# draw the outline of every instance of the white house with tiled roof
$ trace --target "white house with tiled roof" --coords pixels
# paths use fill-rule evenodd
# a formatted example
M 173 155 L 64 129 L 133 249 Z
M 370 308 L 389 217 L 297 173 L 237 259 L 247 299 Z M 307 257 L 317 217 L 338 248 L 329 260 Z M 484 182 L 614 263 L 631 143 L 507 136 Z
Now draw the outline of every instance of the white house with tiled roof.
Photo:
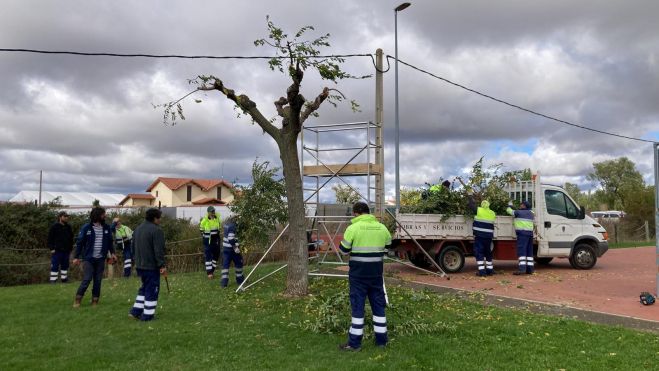
M 232 191 L 234 187 L 231 183 L 221 179 L 206 179 L 180 178 L 158 177 L 146 190 L 153 197 L 151 206 L 162 207 L 190 206 L 195 205 L 223 205 L 231 203 L 234 197 Z

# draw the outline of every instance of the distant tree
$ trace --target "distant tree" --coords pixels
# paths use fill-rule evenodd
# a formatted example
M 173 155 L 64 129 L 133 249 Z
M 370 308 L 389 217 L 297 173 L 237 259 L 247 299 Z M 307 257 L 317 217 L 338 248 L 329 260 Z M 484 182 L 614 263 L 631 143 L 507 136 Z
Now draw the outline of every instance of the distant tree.
M 581 191 L 578 185 L 572 183 L 566 182 L 563 187 L 566 191 L 579 206 L 583 206 L 587 210 L 594 210 L 592 204 L 590 195 L 585 193 Z
M 655 190 L 654 186 L 646 186 L 641 189 L 628 195 L 626 200 L 625 219 L 631 223 L 632 225 L 636 227 L 645 223 L 645 221 L 649 221 L 650 233 L 652 236 L 655 232 L 655 225 L 654 221 L 655 213 Z
M 330 47 L 329 33 L 310 40 L 300 39 L 309 31 L 315 30 L 312 26 L 302 27 L 291 37 L 267 18 L 268 37 L 254 41 L 254 45 L 271 47 L 276 56 L 268 60 L 269 67 L 286 75 L 292 81 L 283 95 L 273 103 L 279 117 L 267 118 L 248 95 L 237 93 L 218 77 L 211 75 L 203 75 L 189 82 L 198 86 L 195 91 L 217 91 L 233 103 L 238 112 L 246 115 L 276 142 L 282 163 L 286 189 L 286 198 L 288 206 L 290 240 L 288 253 L 287 284 L 286 293 L 291 296 L 302 296 L 307 294 L 308 286 L 308 256 L 303 188 L 297 142 L 304 123 L 310 116 L 318 117 L 317 109 L 326 101 L 335 106 L 346 98 L 343 94 L 334 88 L 324 87 L 314 99 L 308 100 L 301 94 L 302 82 L 306 71 L 315 70 L 323 80 L 336 84 L 339 80 L 358 77 L 345 72 L 340 68 L 345 59 L 338 57 L 321 57 L 320 48 Z M 184 119 L 183 112 L 180 102 L 184 97 L 176 101 L 165 104 L 164 119 L 174 124 L 177 118 Z M 352 110 L 358 110 L 358 105 L 352 100 Z M 275 125 L 278 120 L 280 125 Z
M 237 186 L 234 190 L 234 200 L 229 208 L 236 215 L 239 237 L 243 246 L 250 247 L 263 247 L 267 245 L 271 234 L 277 226 L 285 223 L 288 218 L 285 197 L 285 187 L 283 179 L 275 179 L 280 168 L 269 168 L 269 162 L 259 163 L 255 161 L 252 166 L 252 172 L 253 183 L 247 186 Z
M 643 178 L 636 168 L 634 163 L 626 157 L 622 157 L 617 159 L 600 162 L 593 164 L 594 172 L 588 175 L 589 180 L 598 182 L 602 189 L 604 198 L 607 204 L 610 209 L 626 209 L 626 202 L 629 196 L 633 193 L 643 189 L 645 185 Z
M 100 207 L 100 201 L 98 199 L 94 199 L 94 201 L 92 203 L 92 207 L 97 208 L 95 207 Z
M 343 185 L 339 184 L 332 187 L 332 189 L 335 193 L 336 202 L 339 204 L 349 204 L 351 205 L 359 201 L 361 198 L 357 192 L 352 188 L 347 185 Z

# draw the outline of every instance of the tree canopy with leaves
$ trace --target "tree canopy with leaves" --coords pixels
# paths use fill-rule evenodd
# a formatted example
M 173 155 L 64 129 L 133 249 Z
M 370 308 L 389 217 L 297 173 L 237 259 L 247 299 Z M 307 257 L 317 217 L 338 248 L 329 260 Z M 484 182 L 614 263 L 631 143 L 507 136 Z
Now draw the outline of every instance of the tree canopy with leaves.
M 269 168 L 270 162 L 259 163 L 255 161 L 252 166 L 252 183 L 247 186 L 236 186 L 234 200 L 228 208 L 235 214 L 238 227 L 238 233 L 243 247 L 249 248 L 262 248 L 266 246 L 269 240 L 271 233 L 275 231 L 277 226 L 284 224 L 287 220 L 287 211 L 285 197 L 285 187 L 282 179 L 275 179 L 280 168 Z
M 285 183 L 289 222 L 289 238 L 287 285 L 286 294 L 293 296 L 307 295 L 308 286 L 308 257 L 303 189 L 297 143 L 298 137 L 306 120 L 311 116 L 317 116 L 319 107 L 326 101 L 333 105 L 345 100 L 345 95 L 335 88 L 326 86 L 319 90 L 314 99 L 308 100 L 301 92 L 302 82 L 307 71 L 316 71 L 321 79 L 334 84 L 343 79 L 368 77 L 366 76 L 354 76 L 342 70 L 341 65 L 344 61 L 342 57 L 321 55 L 320 49 L 330 47 L 330 33 L 308 40 L 302 38 L 315 28 L 311 26 L 306 26 L 299 29 L 294 35 L 290 36 L 266 17 L 268 36 L 253 42 L 256 47 L 269 47 L 275 54 L 268 62 L 270 69 L 285 74 L 291 81 L 284 94 L 273 103 L 278 116 L 271 118 L 267 118 L 256 103 L 248 95 L 239 93 L 230 88 L 227 83 L 220 78 L 213 75 L 200 75 L 189 83 L 196 85 L 196 91 L 217 91 L 233 103 L 238 111 L 246 115 L 276 142 L 279 149 Z M 175 123 L 178 118 L 184 119 L 180 100 L 165 104 L 164 119 Z M 351 105 L 354 111 L 358 109 L 357 104 L 352 100 Z
M 588 175 L 589 180 L 598 182 L 601 185 L 608 208 L 612 208 L 625 210 L 627 206 L 627 200 L 630 194 L 644 189 L 645 183 L 643 178 L 633 162 L 626 157 L 621 157 L 616 159 L 599 162 L 593 164 L 594 172 Z

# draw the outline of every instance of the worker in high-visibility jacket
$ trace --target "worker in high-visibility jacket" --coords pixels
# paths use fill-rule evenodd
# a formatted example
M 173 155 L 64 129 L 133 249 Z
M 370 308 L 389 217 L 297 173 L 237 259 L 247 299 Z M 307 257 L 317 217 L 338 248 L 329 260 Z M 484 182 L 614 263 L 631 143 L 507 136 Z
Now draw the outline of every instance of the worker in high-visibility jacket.
M 367 204 L 362 202 L 358 202 L 353 205 L 353 218 L 350 225 L 346 230 L 339 250 L 344 254 L 350 254 L 349 267 L 350 300 L 352 316 L 351 325 L 349 331 L 348 342 L 340 346 L 340 350 L 351 351 L 360 351 L 365 322 L 364 308 L 366 299 L 368 296 L 373 315 L 373 321 L 376 346 L 385 347 L 388 341 L 385 311 L 386 303 L 383 276 L 383 259 L 386 246 L 391 244 L 391 235 L 387 228 L 372 215 Z
M 514 216 L 514 225 L 516 233 L 517 241 L 518 271 L 514 272 L 513 275 L 533 274 L 534 270 L 533 234 L 534 224 L 534 214 L 531 208 L 531 204 L 527 201 L 523 201 L 520 205 L 520 210 L 512 210 L 512 202 L 508 204 L 507 213 Z
M 220 217 L 216 215 L 215 209 L 212 205 L 207 208 L 207 214 L 200 222 L 199 227 L 203 240 L 205 259 L 205 268 L 209 279 L 212 279 L 214 272 L 217 267 L 217 262 L 220 252 L 219 245 L 220 231 L 222 230 Z
M 469 206 L 475 213 L 473 222 L 474 246 L 475 253 L 478 269 L 477 276 L 483 277 L 495 274 L 492 258 L 492 251 L 490 247 L 494 236 L 494 224 L 496 217 L 495 212 L 491 210 L 489 201 L 485 200 L 481 202 L 480 207 L 476 207 L 473 197 L 469 197 Z
M 131 246 L 132 240 L 133 231 L 127 226 L 122 224 L 120 218 L 116 217 L 113 221 L 112 228 L 114 231 L 114 235 L 116 250 L 122 251 L 123 260 L 124 264 L 124 268 L 123 277 L 130 277 L 132 269 L 132 263 L 133 255 Z
M 237 285 L 239 285 L 244 281 L 243 270 L 243 257 L 241 253 L 239 240 L 237 234 L 238 230 L 235 215 L 223 221 L 223 243 L 222 254 L 223 258 L 222 262 L 221 279 L 220 281 L 221 287 L 227 287 L 229 279 L 229 272 L 231 261 L 234 265 Z

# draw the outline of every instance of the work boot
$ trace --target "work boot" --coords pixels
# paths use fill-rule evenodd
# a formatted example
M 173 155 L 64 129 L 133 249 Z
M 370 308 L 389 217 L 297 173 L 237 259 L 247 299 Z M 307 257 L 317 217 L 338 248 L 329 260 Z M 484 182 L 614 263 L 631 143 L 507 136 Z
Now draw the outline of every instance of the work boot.
M 359 352 L 361 349 L 361 347 L 354 348 L 347 343 L 339 345 L 339 349 L 343 351 L 352 352 Z
M 91 302 L 91 306 L 94 307 L 96 307 L 98 305 L 99 299 L 98 297 L 93 297 Z
M 79 308 L 81 304 L 81 299 L 82 301 L 83 296 L 80 295 L 76 295 L 75 300 L 74 298 L 73 308 Z

